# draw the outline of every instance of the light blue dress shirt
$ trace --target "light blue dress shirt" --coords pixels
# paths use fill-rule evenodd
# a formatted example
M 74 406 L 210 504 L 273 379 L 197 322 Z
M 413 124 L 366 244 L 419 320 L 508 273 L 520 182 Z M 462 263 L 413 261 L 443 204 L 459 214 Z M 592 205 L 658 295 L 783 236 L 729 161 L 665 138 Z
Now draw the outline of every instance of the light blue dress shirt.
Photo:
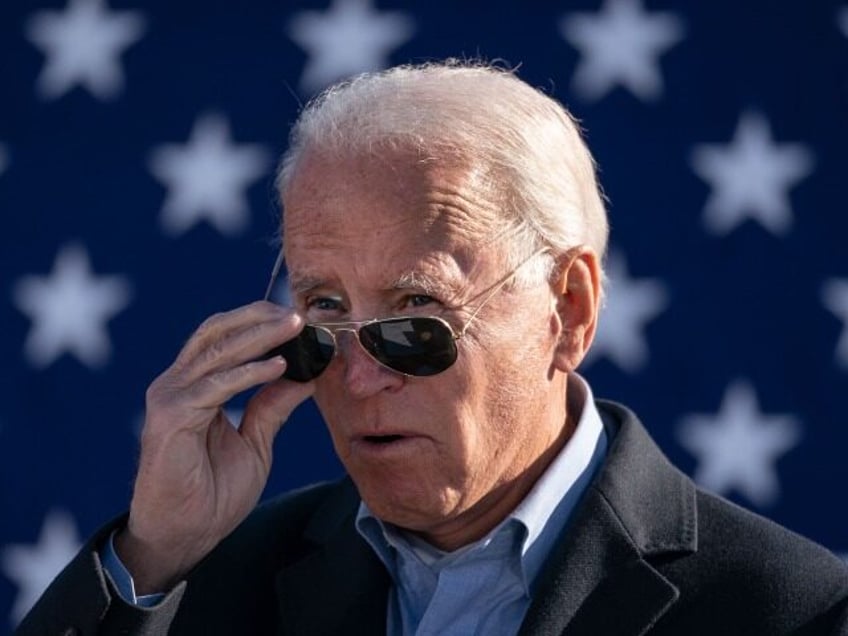
M 388 603 L 387 630 L 392 635 L 441 636 L 483 634 L 516 634 L 530 604 L 539 575 L 557 539 L 566 526 L 575 507 L 605 458 L 608 441 L 588 383 L 575 374 L 569 388 L 582 404 L 581 414 L 573 435 L 529 493 L 508 518 L 483 539 L 450 553 L 443 552 L 414 536 L 379 520 L 361 502 L 355 526 L 387 568 L 394 582 Z M 157 604 L 166 595 L 158 594 L 136 597 L 133 579 L 118 557 L 111 537 L 99 555 L 124 601 L 147 607 Z
M 378 519 L 361 503 L 356 523 L 359 532 L 373 548 L 388 570 L 394 583 L 390 592 L 387 627 L 390 635 L 442 636 L 484 634 L 516 634 L 531 602 L 540 573 L 557 539 L 566 526 L 574 509 L 605 457 L 608 441 L 588 383 L 577 376 L 569 388 L 578 391 L 584 405 L 574 434 L 527 496 L 507 519 L 481 540 L 450 553 L 443 552 L 416 537 Z
M 104 547 L 100 552 L 101 561 L 104 568 L 111 578 L 122 599 L 129 603 L 143 607 L 153 607 L 165 597 L 164 592 L 138 596 L 136 593 L 134 580 L 117 554 L 114 547 L 115 530 L 110 536 Z

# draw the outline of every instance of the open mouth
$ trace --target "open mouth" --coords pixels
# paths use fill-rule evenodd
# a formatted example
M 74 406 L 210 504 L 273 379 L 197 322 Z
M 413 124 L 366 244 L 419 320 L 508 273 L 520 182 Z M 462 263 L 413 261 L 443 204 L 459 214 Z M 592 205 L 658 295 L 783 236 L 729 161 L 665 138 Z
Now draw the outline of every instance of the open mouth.
M 400 440 L 405 437 L 401 435 L 369 435 L 364 437 L 365 441 L 376 444 L 388 444 Z

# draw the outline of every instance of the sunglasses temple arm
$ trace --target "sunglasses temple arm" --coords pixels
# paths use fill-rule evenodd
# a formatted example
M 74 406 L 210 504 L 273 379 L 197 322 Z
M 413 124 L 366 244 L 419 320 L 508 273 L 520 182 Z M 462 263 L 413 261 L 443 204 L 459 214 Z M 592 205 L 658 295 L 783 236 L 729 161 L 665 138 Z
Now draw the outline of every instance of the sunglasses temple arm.
M 263 300 L 268 301 L 272 292 L 273 288 L 275 284 L 284 259 L 284 254 L 282 248 L 281 248 L 275 262 L 264 296 Z
M 474 319 L 487 303 L 515 276 L 515 271 L 509 273 L 507 277 L 495 284 L 493 288 L 477 306 L 470 315 L 455 338 L 457 340 L 463 337 L 465 333 Z
M 514 269 L 494 284 L 489 292 L 473 311 L 459 332 L 454 338 L 458 340 L 464 335 L 473 320 L 486 304 L 508 283 L 513 279 L 521 268 L 533 259 L 549 250 L 547 247 L 543 247 L 532 254 L 522 262 Z

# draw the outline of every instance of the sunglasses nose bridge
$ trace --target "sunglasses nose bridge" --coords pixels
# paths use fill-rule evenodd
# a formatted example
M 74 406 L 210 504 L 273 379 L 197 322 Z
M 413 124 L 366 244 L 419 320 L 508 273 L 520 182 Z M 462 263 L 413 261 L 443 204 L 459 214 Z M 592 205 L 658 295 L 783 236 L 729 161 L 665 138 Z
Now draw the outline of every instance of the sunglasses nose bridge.
M 341 353 L 347 350 L 351 345 L 351 338 L 345 338 L 341 336 L 345 333 L 349 333 L 352 337 L 352 340 L 356 342 L 359 346 L 363 348 L 359 333 L 361 325 L 355 324 L 353 325 L 337 326 L 330 330 L 334 343 L 335 348 Z
M 368 321 L 366 322 L 334 327 L 331 331 L 337 355 L 341 354 L 346 358 L 346 362 L 349 364 L 351 359 L 352 351 L 351 347 L 357 348 L 371 363 L 376 364 L 381 367 L 386 367 L 385 363 L 378 359 L 376 352 L 371 350 L 363 339 L 363 327 L 378 321 Z M 343 332 L 349 332 L 351 337 L 347 338 L 341 336 Z

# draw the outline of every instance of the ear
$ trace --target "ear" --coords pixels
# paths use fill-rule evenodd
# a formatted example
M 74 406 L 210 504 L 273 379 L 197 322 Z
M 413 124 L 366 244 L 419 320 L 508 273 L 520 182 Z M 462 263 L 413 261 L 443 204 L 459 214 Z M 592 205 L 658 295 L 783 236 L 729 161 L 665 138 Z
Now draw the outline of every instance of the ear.
M 601 271 L 600 260 L 596 252 L 587 246 L 581 246 L 562 255 L 558 260 L 551 286 L 556 308 L 551 317 L 552 329 L 558 330 L 558 340 L 552 363 L 559 370 L 567 373 L 575 370 L 586 354 L 595 336 L 600 306 L 601 282 Z

